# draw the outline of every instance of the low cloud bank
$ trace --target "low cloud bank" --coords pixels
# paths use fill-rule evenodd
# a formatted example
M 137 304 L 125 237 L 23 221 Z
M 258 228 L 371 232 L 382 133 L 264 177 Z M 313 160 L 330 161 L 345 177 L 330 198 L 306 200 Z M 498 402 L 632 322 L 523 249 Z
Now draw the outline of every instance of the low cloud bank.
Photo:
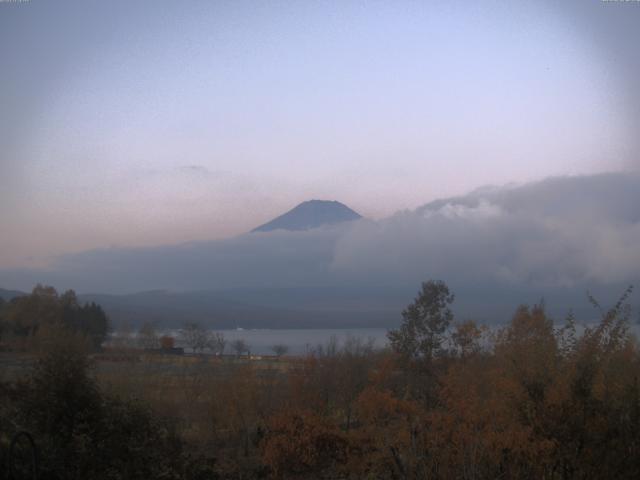
M 542 288 L 616 284 L 636 281 L 640 276 L 640 176 L 633 174 L 603 174 L 598 176 L 554 178 L 520 186 L 480 189 L 465 196 L 434 201 L 413 211 L 400 213 L 379 222 L 361 222 L 339 239 L 335 250 L 332 268 L 354 278 L 385 278 L 400 282 L 422 278 L 445 278 L 457 283 L 482 285 L 488 283 L 528 286 Z
M 380 221 L 363 220 L 302 232 L 251 233 L 227 240 L 151 248 L 96 250 L 60 258 L 47 270 L 24 270 L 0 271 L 0 285 L 13 288 L 28 288 L 36 282 L 50 283 L 60 288 L 73 288 L 82 292 L 122 293 L 154 289 L 189 290 L 213 290 L 245 288 L 292 288 L 322 286 L 348 290 L 355 287 L 379 292 L 386 287 L 413 293 L 422 280 L 433 278 L 445 279 L 458 293 L 462 308 L 471 312 L 479 306 L 490 312 L 492 307 L 535 301 L 542 296 L 568 307 L 579 298 L 583 301 L 586 289 L 609 296 L 622 292 L 621 288 L 640 279 L 640 174 L 619 173 L 579 177 L 554 178 L 519 186 L 482 188 L 461 197 L 437 200 L 412 211 L 401 212 Z

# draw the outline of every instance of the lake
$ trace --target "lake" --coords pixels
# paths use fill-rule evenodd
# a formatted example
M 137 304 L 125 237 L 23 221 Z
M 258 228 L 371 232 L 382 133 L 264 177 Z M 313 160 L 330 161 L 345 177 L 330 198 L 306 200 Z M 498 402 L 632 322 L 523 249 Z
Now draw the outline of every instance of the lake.
M 251 353 L 258 355 L 273 354 L 272 347 L 276 345 L 287 345 L 289 354 L 304 354 L 319 345 L 327 345 L 333 336 L 341 346 L 350 336 L 364 340 L 373 339 L 375 348 L 383 348 L 389 344 L 386 335 L 389 329 L 381 328 L 355 328 L 353 329 L 238 329 L 216 330 L 223 334 L 227 343 L 226 354 L 233 353 L 230 343 L 241 338 L 249 345 Z M 181 346 L 179 330 L 170 330 L 162 332 L 175 337 L 177 346 Z M 640 339 L 640 326 L 636 323 L 631 323 L 630 332 Z M 577 324 L 577 334 L 581 334 L 585 326 Z M 491 325 L 491 330 L 503 327 L 505 325 Z M 594 327 L 598 322 L 588 322 L 589 326 Z M 554 328 L 560 328 L 564 324 L 558 323 Z
M 386 334 L 388 329 L 380 328 L 362 328 L 358 329 L 264 329 L 216 330 L 224 335 L 227 342 L 225 353 L 232 353 L 230 343 L 241 338 L 249 345 L 251 353 L 259 355 L 273 354 L 271 347 L 278 344 L 286 345 L 289 349 L 288 354 L 305 354 L 311 349 L 319 345 L 326 345 L 335 336 L 340 346 L 350 337 L 360 338 L 364 340 L 373 339 L 375 348 L 383 348 L 387 343 Z M 177 338 L 179 346 L 179 331 L 173 331 L 169 333 Z

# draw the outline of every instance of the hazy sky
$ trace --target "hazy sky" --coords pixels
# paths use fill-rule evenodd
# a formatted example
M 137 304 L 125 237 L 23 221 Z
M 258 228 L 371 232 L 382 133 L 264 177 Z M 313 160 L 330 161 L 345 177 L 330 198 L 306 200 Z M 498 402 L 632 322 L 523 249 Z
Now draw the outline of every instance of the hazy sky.
M 500 1 L 291 2 L 55 1 L 0 2 L 0 267 L 27 266 L 62 253 L 112 245 L 139 246 L 224 237 L 244 232 L 308 198 L 335 199 L 374 219 L 448 195 L 461 194 L 480 185 L 527 181 L 548 176 L 636 169 L 639 149 L 640 3 L 587 0 L 562 2 Z

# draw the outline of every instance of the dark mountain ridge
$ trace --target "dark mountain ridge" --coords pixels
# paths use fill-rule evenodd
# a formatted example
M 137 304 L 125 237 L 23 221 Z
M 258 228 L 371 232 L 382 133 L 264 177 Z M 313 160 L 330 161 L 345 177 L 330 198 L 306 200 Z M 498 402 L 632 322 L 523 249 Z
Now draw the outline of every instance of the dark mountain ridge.
M 27 295 L 25 292 L 23 292 L 15 290 L 9 290 L 0 288 L 0 298 L 6 301 L 8 301 L 16 297 Z
M 359 214 L 340 202 L 335 201 L 317 200 L 309 200 L 298 205 L 289 211 L 262 225 L 252 230 L 252 232 L 266 232 L 276 230 L 285 230 L 292 231 L 307 230 L 333 224 L 356 220 L 363 218 Z

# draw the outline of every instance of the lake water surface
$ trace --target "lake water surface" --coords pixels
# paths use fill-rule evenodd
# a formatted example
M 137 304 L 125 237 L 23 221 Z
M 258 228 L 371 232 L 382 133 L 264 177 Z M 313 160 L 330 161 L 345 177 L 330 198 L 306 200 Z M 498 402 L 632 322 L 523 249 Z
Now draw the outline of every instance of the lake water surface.
M 325 346 L 335 337 L 340 347 L 349 338 L 357 338 L 365 341 L 372 339 L 374 348 L 383 348 L 389 344 L 386 335 L 389 329 L 381 328 L 356 328 L 354 329 L 248 329 L 216 330 L 224 335 L 227 345 L 225 353 L 233 353 L 230 345 L 234 340 L 242 339 L 249 345 L 251 353 L 257 355 L 273 354 L 272 347 L 276 345 L 287 345 L 289 354 L 305 354 L 320 345 Z M 630 332 L 640 339 L 640 325 L 636 323 L 631 323 Z M 176 338 L 178 346 L 181 346 L 179 329 L 165 332 Z M 577 325 L 577 334 L 580 335 L 586 325 Z M 504 325 L 492 325 L 489 330 L 493 330 L 504 327 Z M 596 322 L 590 322 L 589 327 L 595 327 Z M 561 328 L 564 324 L 556 324 L 554 328 Z
M 353 337 L 365 340 L 372 339 L 374 343 L 374 348 L 383 348 L 387 343 L 386 334 L 388 329 L 380 328 L 361 328 L 359 329 L 253 329 L 231 330 L 219 330 L 224 336 L 227 342 L 225 353 L 232 353 L 229 344 L 235 340 L 242 339 L 249 345 L 251 353 L 259 355 L 273 354 L 271 347 L 280 344 L 288 346 L 288 354 L 303 354 L 320 345 L 326 345 L 334 336 L 341 346 L 349 337 Z

